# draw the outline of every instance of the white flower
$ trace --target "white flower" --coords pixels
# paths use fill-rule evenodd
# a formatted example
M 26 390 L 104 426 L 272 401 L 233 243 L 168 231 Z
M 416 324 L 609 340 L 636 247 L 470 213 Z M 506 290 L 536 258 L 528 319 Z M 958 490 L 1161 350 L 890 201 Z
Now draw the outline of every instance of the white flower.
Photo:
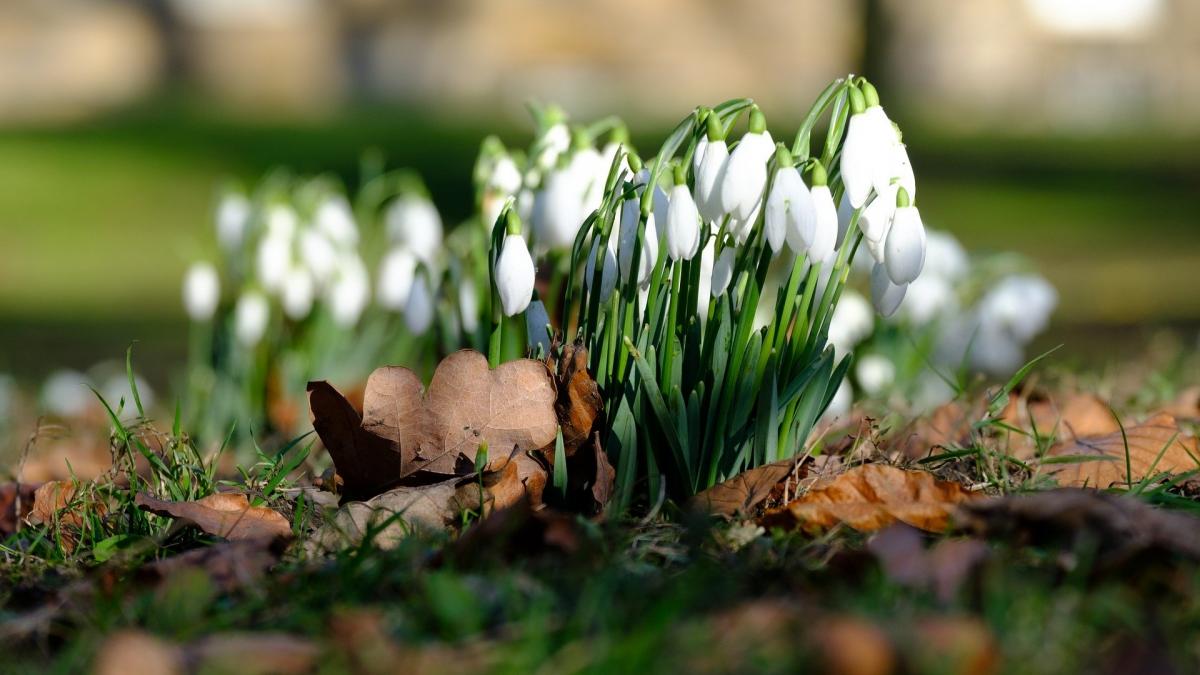
M 488 179 L 488 186 L 496 190 L 503 195 L 515 195 L 522 186 L 523 178 L 515 161 L 509 155 L 505 154 L 496 159 L 492 167 L 491 173 Z
M 753 232 L 754 225 L 757 223 L 759 214 L 761 210 L 761 200 L 755 207 L 747 219 L 740 219 L 731 217 L 728 223 L 728 230 L 737 245 L 741 245 L 747 242 Z
M 42 385 L 40 400 L 41 406 L 52 414 L 61 417 L 75 417 L 85 414 L 94 402 L 94 395 L 88 387 L 89 378 L 83 373 L 72 370 L 58 370 L 51 374 Z
M 353 212 L 346 198 L 340 195 L 332 195 L 324 199 L 317 208 L 314 218 L 317 230 L 330 241 L 342 247 L 352 247 L 357 245 L 359 237 L 358 227 L 355 221 Z
M 303 231 L 300 236 L 300 256 L 315 281 L 320 285 L 324 285 L 331 277 L 335 270 L 337 262 L 337 253 L 329 238 L 320 230 L 310 228 Z
M 891 184 L 878 193 L 865 207 L 859 217 L 859 226 L 866 239 L 877 243 L 885 241 L 892 224 L 896 208 L 897 193 L 900 186 L 896 184 Z
M 404 312 L 405 323 L 410 332 L 415 335 L 420 336 L 427 332 L 432 324 L 434 317 L 435 304 L 433 294 L 426 274 L 418 274 L 413 284 Z
M 559 122 L 549 127 L 537 142 L 539 149 L 536 156 L 536 166 L 543 171 L 548 170 L 556 164 L 559 156 L 570 148 L 571 136 L 569 128 L 565 123 Z
M 622 281 L 628 281 L 630 274 L 634 249 L 636 245 L 640 218 L 640 203 L 638 199 L 628 199 L 621 206 L 618 252 L 618 260 Z M 650 276 L 657 261 L 659 244 L 653 211 L 647 218 L 644 236 L 644 242 L 639 254 L 638 281 L 639 285 L 648 283 Z
M 410 194 L 396 198 L 388 208 L 385 216 L 386 226 L 389 238 L 395 244 L 406 247 L 420 260 L 431 266 L 435 264 L 442 245 L 443 235 L 443 223 L 436 208 L 427 198 Z
M 229 192 L 222 196 L 215 213 L 215 222 L 218 242 L 221 248 L 228 252 L 236 251 L 242 246 L 251 214 L 251 203 L 242 195 L 235 192 Z
M 910 283 L 919 276 L 925 260 L 925 233 L 918 209 L 910 204 L 897 207 L 887 238 L 885 249 L 885 264 L 888 275 L 892 282 L 899 285 Z M 902 191 L 899 196 L 905 196 Z
M 907 292 L 899 310 L 899 314 L 915 325 L 925 325 L 940 316 L 955 312 L 959 308 L 954 289 L 949 280 L 938 275 L 924 274 L 909 284 Z
M 813 237 L 807 252 L 809 261 L 815 263 L 822 263 L 833 258 L 838 232 L 838 224 L 837 209 L 827 185 L 816 185 L 811 189 L 810 194 L 815 212 L 815 220 Z
M 804 253 L 813 242 L 815 233 L 817 214 L 813 199 L 798 170 L 790 165 L 776 170 L 771 192 L 768 198 L 764 220 L 765 233 L 773 251 L 778 252 L 782 246 L 785 239 L 795 253 Z
M 587 214 L 584 210 L 584 194 L 587 190 L 589 177 L 578 171 L 573 171 L 570 166 L 554 170 L 547 174 L 544 185 L 537 195 L 534 210 L 534 227 L 539 247 L 547 249 L 569 249 L 573 244 L 577 233 Z
M 842 181 L 851 206 L 858 209 L 865 204 L 871 192 L 877 164 L 881 161 L 880 154 L 881 150 L 876 127 L 866 115 L 860 112 L 851 116 L 849 121 L 840 161 L 840 165 Z
M 954 236 L 946 232 L 938 230 L 927 230 L 926 246 L 927 250 L 925 267 L 922 272 L 922 278 L 929 276 L 936 276 L 950 282 L 959 281 L 966 277 L 969 270 L 969 258 L 965 250 Z
M 714 263 L 710 289 L 712 297 L 718 297 L 724 294 L 732 280 L 736 261 L 736 248 L 732 246 L 725 246 Z
M 700 264 L 699 285 L 697 297 L 697 313 L 702 321 L 706 321 L 711 298 L 713 297 L 712 290 L 712 284 L 714 271 L 716 238 L 710 236 L 701 253 Z
M 236 304 L 234 312 L 235 320 L 235 335 L 239 343 L 247 348 L 255 347 L 262 338 L 265 332 L 269 318 L 269 307 L 266 297 L 256 291 L 246 291 L 241 295 Z
M 495 282 L 505 316 L 513 316 L 525 310 L 531 301 L 535 278 L 535 268 L 526 243 L 521 235 L 509 233 L 504 239 L 501 251 L 496 263 Z
M 271 292 L 277 292 L 282 286 L 292 262 L 292 246 L 291 235 L 279 230 L 268 229 L 267 235 L 259 242 L 256 264 L 257 278 L 264 288 Z
M 706 142 L 703 155 L 700 159 L 699 166 L 695 170 L 695 199 L 699 212 L 707 224 L 719 223 L 724 215 L 720 199 L 719 189 L 729 157 L 728 147 L 724 139 Z M 701 150 L 697 148 L 698 156 Z
M 327 293 L 329 307 L 335 323 L 343 327 L 353 326 L 358 320 L 369 301 L 370 281 L 367 270 L 361 259 L 355 254 L 345 254 L 340 257 L 333 282 Z
M 593 148 L 589 147 L 578 150 L 572 157 L 567 170 L 576 174 L 579 184 L 582 189 L 579 217 L 580 224 L 593 211 L 600 207 L 602 200 L 609 167 L 600 153 Z
M 1057 303 L 1057 291 L 1046 281 L 1037 275 L 1015 275 L 1004 278 L 985 294 L 979 304 L 980 321 L 986 328 L 1004 331 L 1011 335 L 1020 343 L 1026 343 L 1045 328 Z
M 831 421 L 836 420 L 849 413 L 853 400 L 853 390 L 849 382 L 843 377 L 828 406 L 822 415 L 822 419 Z
M 863 296 L 851 290 L 844 290 L 831 315 L 826 341 L 834 347 L 836 354 L 841 355 L 849 354 L 863 340 L 870 335 L 874 328 L 874 319 L 872 307 Z
M 894 314 L 903 300 L 907 289 L 907 284 L 897 285 L 891 281 L 884 266 L 877 263 L 872 269 L 870 282 L 872 302 L 877 312 L 885 318 Z
M 215 268 L 209 263 L 194 263 L 187 271 L 184 278 L 183 291 L 183 302 L 186 312 L 191 320 L 196 322 L 207 321 L 213 317 L 219 301 L 220 293 L 220 286 L 218 274 Z
M 475 333 L 479 326 L 479 313 L 478 294 L 476 287 L 471 278 L 466 278 L 461 281 L 459 288 L 458 301 L 462 331 L 466 334 Z
M 397 247 L 391 250 L 380 264 L 377 294 L 378 303 L 385 308 L 397 311 L 402 310 L 407 303 L 415 275 L 418 262 L 415 256 L 406 249 Z
M 606 302 L 615 288 L 618 270 L 618 265 L 615 250 L 618 240 L 618 236 L 610 236 L 604 252 L 603 264 L 601 272 L 600 295 L 600 302 Z M 585 288 L 591 289 L 595 273 L 595 262 L 600 242 L 600 236 L 598 232 L 595 237 L 586 263 L 584 281 Z
M 742 222 L 753 222 L 751 216 L 761 204 L 767 181 L 767 163 L 776 147 L 769 133 L 764 130 L 758 133 L 749 132 L 744 135 L 727 160 L 718 188 L 718 197 L 721 211 Z
M 313 303 L 315 291 L 312 277 L 304 267 L 295 266 L 287 273 L 282 287 L 280 300 L 285 314 L 288 318 L 295 320 L 303 319 L 310 313 Z
M 860 359 L 856 366 L 856 377 L 864 392 L 869 396 L 877 396 L 892 386 L 895 380 L 896 371 L 895 366 L 890 359 L 878 354 L 868 354 Z
M 838 234 L 836 246 L 839 249 L 843 243 L 855 210 L 850 204 L 847 193 L 843 192 L 842 198 L 838 205 Z
M 697 207 L 686 184 L 681 182 L 671 189 L 665 232 L 667 253 L 674 260 L 691 260 L 698 251 L 700 240 L 700 222 Z
M 268 210 L 266 218 L 266 226 L 267 236 L 273 236 L 289 240 L 294 236 L 298 227 L 298 217 L 295 211 L 288 205 L 278 204 L 273 206 Z

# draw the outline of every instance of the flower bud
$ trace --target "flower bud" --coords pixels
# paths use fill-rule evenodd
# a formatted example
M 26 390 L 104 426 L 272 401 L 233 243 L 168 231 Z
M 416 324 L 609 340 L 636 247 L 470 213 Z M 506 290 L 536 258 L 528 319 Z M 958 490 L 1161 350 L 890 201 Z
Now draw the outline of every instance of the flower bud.
M 405 248 L 398 247 L 391 250 L 384 258 L 380 266 L 377 294 L 378 301 L 380 305 L 390 310 L 399 311 L 403 309 L 407 303 L 414 279 L 418 262 L 415 256 Z
M 892 282 L 899 285 L 908 284 L 918 277 L 924 264 L 925 256 L 925 231 L 917 208 L 909 204 L 907 192 L 902 188 L 898 191 L 897 207 L 891 228 L 887 236 L 885 251 L 885 263 L 888 275 Z
M 183 291 L 183 302 L 185 310 L 191 320 L 197 322 L 208 321 L 213 317 L 219 301 L 220 293 L 220 285 L 217 271 L 210 263 L 194 263 L 187 271 L 184 278 Z
M 513 316 L 525 310 L 531 301 L 535 280 L 535 268 L 526 243 L 520 233 L 510 233 L 505 236 L 500 254 L 496 261 L 495 277 L 496 289 L 501 301 L 502 310 L 506 316 Z
M 298 266 L 293 266 L 286 275 L 281 291 L 280 298 L 284 313 L 289 318 L 293 320 L 299 320 L 307 317 L 312 308 L 314 296 L 314 286 L 312 277 L 305 268 Z
M 248 348 L 256 346 L 264 335 L 269 318 L 269 306 L 266 298 L 260 293 L 256 291 L 246 291 L 238 300 L 235 307 L 235 335 L 239 343 Z
M 621 209 L 618 251 L 618 259 L 622 281 L 628 281 L 630 274 L 634 249 L 637 241 L 639 221 L 641 214 L 639 200 L 631 199 L 624 202 Z M 647 284 L 657 260 L 659 244 L 654 212 L 647 217 L 644 236 L 639 258 L 638 285 Z
M 345 253 L 340 256 L 332 283 L 327 292 L 327 301 L 332 316 L 336 324 L 343 327 L 353 326 L 358 320 L 369 301 L 370 281 L 367 269 L 356 253 Z
M 672 260 L 691 260 L 698 251 L 700 239 L 699 214 L 696 205 L 686 184 L 680 181 L 671 189 L 665 234 L 667 251 Z
M 754 108 L 751 114 L 751 127 L 730 155 L 718 187 L 718 197 L 721 211 L 742 222 L 751 221 L 750 216 L 759 206 L 763 198 L 767 180 L 767 163 L 775 149 L 775 144 L 765 126 L 761 112 Z
M 817 185 L 810 190 L 815 216 L 812 240 L 807 250 L 809 261 L 815 263 L 822 263 L 833 258 L 838 234 L 838 224 L 837 209 L 827 185 Z

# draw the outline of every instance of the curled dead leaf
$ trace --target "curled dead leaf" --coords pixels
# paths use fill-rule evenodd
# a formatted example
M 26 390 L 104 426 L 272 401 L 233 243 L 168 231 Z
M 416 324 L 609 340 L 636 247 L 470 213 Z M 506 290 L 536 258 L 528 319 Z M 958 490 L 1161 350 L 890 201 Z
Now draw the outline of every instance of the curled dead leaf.
M 1165 413 L 1161 413 L 1141 424 L 1101 435 L 1077 437 L 1070 441 L 1057 444 L 1047 453 L 1050 458 L 1069 459 L 1069 463 L 1054 464 L 1048 462 L 1042 465 L 1064 486 L 1106 488 L 1116 485 L 1131 485 L 1158 474 L 1180 474 L 1200 469 L 1200 449 L 1195 438 L 1184 434 L 1173 417 Z
M 689 506 L 696 510 L 713 515 L 732 518 L 737 515 L 752 516 L 759 505 L 764 502 L 778 484 L 790 475 L 801 461 L 793 458 L 779 461 L 749 470 L 697 494 L 689 501 Z
M 233 493 L 217 493 L 195 501 L 183 502 L 173 502 L 162 500 L 145 493 L 139 493 L 135 498 L 135 504 L 145 510 L 160 516 L 173 517 L 193 525 L 209 534 L 233 540 L 292 538 L 291 525 L 283 515 L 267 507 L 252 506 L 245 495 Z
M 565 453 L 569 458 L 588 441 L 596 427 L 597 421 L 603 409 L 603 403 L 598 385 L 587 370 L 588 350 L 580 343 L 563 345 L 560 356 L 557 360 L 547 357 L 547 367 L 554 371 L 557 394 L 555 408 L 562 431 Z M 553 455 L 547 459 L 553 463 Z
M 13 534 L 18 529 L 19 523 L 29 515 L 32 509 L 34 501 L 34 495 L 39 485 L 34 483 L 7 483 L 0 486 L 0 536 L 7 536 Z
M 225 592 L 250 586 L 264 577 L 266 573 L 279 559 L 282 552 L 279 539 L 256 538 L 217 543 L 213 545 L 194 549 L 149 563 L 141 568 L 139 573 L 149 577 L 152 582 L 161 582 L 183 571 L 200 570 L 206 573 L 215 586 Z
M 554 442 L 558 425 L 554 408 L 555 390 L 545 363 L 526 359 L 508 362 L 491 371 L 486 358 L 478 352 L 466 350 L 451 354 L 439 364 L 426 391 L 416 373 L 401 367 L 378 368 L 367 381 L 361 418 L 345 398 L 325 382 L 308 383 L 315 428 L 332 457 L 349 499 L 362 499 L 376 495 L 419 471 L 442 476 L 459 476 L 474 472 L 478 447 L 486 445 L 492 462 L 499 467 L 514 449 L 521 452 L 538 450 Z
M 799 529 L 811 533 L 823 531 L 842 523 L 860 531 L 874 531 L 900 521 L 921 529 L 938 532 L 945 530 L 950 516 L 958 504 L 975 497 L 959 483 L 938 480 L 929 472 L 909 470 L 878 464 L 869 464 L 850 469 L 823 486 L 814 489 L 783 507 L 767 511 L 759 521 L 764 527 L 780 527 L 786 529 Z

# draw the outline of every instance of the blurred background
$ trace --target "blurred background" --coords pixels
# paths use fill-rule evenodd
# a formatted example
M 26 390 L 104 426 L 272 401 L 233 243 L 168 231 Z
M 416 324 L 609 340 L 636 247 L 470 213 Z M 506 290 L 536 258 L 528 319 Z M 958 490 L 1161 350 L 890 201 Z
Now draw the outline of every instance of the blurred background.
M 230 179 L 248 182 L 279 163 L 306 172 L 331 170 L 352 182 L 363 150 L 378 147 L 391 163 L 421 171 L 447 223 L 471 211 L 470 169 L 481 138 L 491 131 L 524 146 L 531 128 L 524 102 L 557 101 L 580 120 L 617 113 L 634 128 L 634 144 L 651 153 L 672 125 L 694 106 L 746 95 L 760 101 L 775 132 L 789 135 L 826 82 L 851 71 L 877 81 L 889 114 L 902 126 L 921 186 L 920 207 L 929 225 L 955 233 L 971 250 L 1013 250 L 1030 256 L 1062 296 L 1047 344 L 1065 343 L 1070 358 L 1109 360 L 1136 356 L 1145 337 L 1166 326 L 1194 343 L 1200 319 L 1200 221 L 1200 4 L 1192 0 L 739 0 L 4 0 L 0 5 L 0 370 L 33 380 L 58 367 L 80 367 L 121 354 L 134 339 L 140 370 L 161 383 L 186 350 L 186 324 L 179 301 L 184 264 L 215 248 L 211 214 L 218 184 Z

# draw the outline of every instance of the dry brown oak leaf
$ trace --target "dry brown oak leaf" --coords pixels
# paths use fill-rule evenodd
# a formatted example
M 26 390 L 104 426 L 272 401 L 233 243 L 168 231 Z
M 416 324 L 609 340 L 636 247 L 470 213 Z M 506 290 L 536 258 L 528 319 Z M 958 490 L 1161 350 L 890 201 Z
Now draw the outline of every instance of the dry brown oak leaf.
M 209 534 L 232 540 L 290 538 L 293 534 L 288 520 L 281 514 L 267 507 L 251 506 L 246 496 L 242 494 L 228 493 L 213 494 L 195 501 L 175 502 L 161 500 L 145 493 L 139 493 L 135 498 L 135 503 L 143 509 L 161 516 L 173 517 L 192 524 Z
M 822 487 L 810 491 L 801 497 L 782 507 L 768 511 L 759 521 L 766 527 L 779 527 L 815 533 L 827 530 L 839 524 L 844 524 L 860 531 L 875 531 L 899 521 L 924 530 L 939 532 L 946 530 L 950 516 L 958 504 L 973 498 L 973 494 L 958 483 L 938 480 L 929 472 L 908 470 L 881 464 L 867 464 L 849 470 Z
M 1061 486 L 1106 488 L 1116 485 L 1135 484 L 1148 477 L 1163 473 L 1180 474 L 1200 469 L 1200 450 L 1197 445 L 1197 439 L 1182 432 L 1174 417 L 1165 413 L 1159 413 L 1144 423 L 1108 434 L 1077 437 L 1070 441 L 1058 444 L 1051 448 L 1047 455 L 1070 461 L 1060 464 L 1045 464 Z M 1094 456 L 1096 460 L 1084 460 Z
M 474 472 L 477 449 L 485 442 L 489 450 L 489 466 L 505 462 L 515 448 L 522 452 L 540 449 L 554 442 L 558 424 L 554 409 L 555 389 L 545 363 L 527 359 L 512 361 L 490 371 L 486 357 L 476 351 L 466 350 L 453 353 L 439 364 L 426 391 L 416 373 L 404 367 L 387 366 L 374 371 L 367 381 L 361 418 L 349 402 L 326 382 L 310 382 L 308 388 L 315 429 L 331 455 L 348 499 L 367 499 L 396 486 L 400 480 L 419 471 L 446 477 Z

